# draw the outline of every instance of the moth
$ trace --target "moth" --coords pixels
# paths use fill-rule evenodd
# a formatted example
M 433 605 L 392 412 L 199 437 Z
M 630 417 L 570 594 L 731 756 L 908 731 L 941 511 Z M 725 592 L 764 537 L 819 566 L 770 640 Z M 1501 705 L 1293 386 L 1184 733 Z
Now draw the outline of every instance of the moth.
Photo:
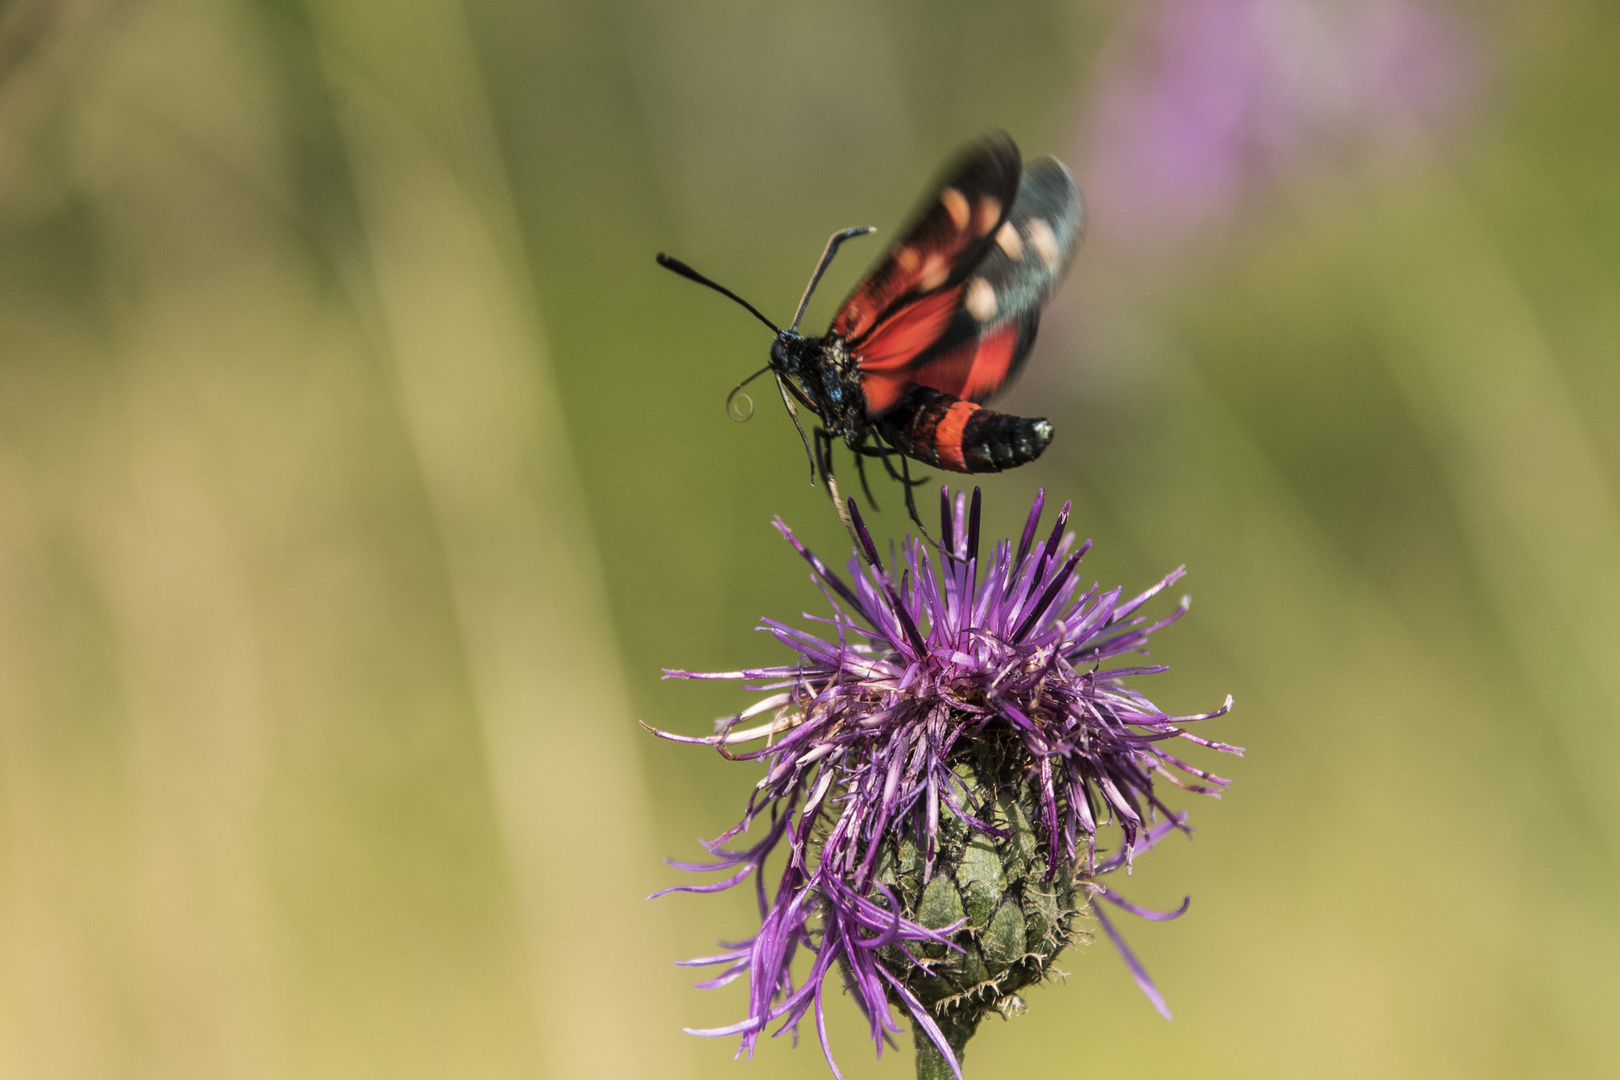
M 843 242 L 875 230 L 857 226 L 831 236 L 787 330 L 779 328 L 741 297 L 666 254 L 656 256 L 661 265 L 732 298 L 775 333 L 768 364 L 733 389 L 728 406 L 750 380 L 770 371 L 810 456 L 813 480 L 819 470 L 842 517 L 848 518 L 832 471 L 832 445 L 840 439 L 853 453 L 869 498 L 863 461 L 876 457 L 905 487 L 908 510 L 917 519 L 907 459 L 958 473 L 999 472 L 1037 459 L 1054 435 L 1048 419 L 1015 417 L 980 405 L 1016 376 L 1034 344 L 1042 306 L 1062 280 L 1082 234 L 1083 204 L 1069 170 L 1056 158 L 1042 158 L 1024 167 L 1017 145 L 1007 134 L 994 131 L 967 145 L 943 170 L 894 244 L 840 306 L 824 336 L 805 336 L 797 329 L 815 288 Z M 798 420 L 798 405 L 815 415 L 814 450 Z

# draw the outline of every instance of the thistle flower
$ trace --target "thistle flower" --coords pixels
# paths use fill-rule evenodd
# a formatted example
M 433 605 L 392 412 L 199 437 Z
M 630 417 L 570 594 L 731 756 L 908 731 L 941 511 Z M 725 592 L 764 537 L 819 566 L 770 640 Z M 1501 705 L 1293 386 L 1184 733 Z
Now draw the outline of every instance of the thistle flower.
M 1154 920 L 1178 917 L 1130 904 L 1102 881 L 1187 822 L 1154 789 L 1155 776 L 1194 792 L 1217 795 L 1228 782 L 1178 759 L 1165 749 L 1176 739 L 1240 755 L 1241 749 L 1193 736 L 1185 725 L 1226 713 L 1168 716 L 1122 681 L 1166 669 L 1150 665 L 1103 666 L 1114 657 L 1143 652 L 1151 634 L 1179 618 L 1189 602 L 1152 624 L 1136 612 L 1185 573 L 1180 568 L 1137 597 L 1122 601 L 1122 590 L 1080 589 L 1076 571 L 1090 541 L 1075 549 L 1066 503 L 1044 543 L 1036 543 L 1045 494 L 1038 495 L 1016 549 L 999 541 L 980 568 L 980 495 L 953 497 L 942 489 L 939 555 L 916 539 L 906 542 L 899 574 L 884 565 L 852 500 L 850 506 L 860 545 L 845 580 L 804 547 L 779 519 L 775 525 L 806 561 L 833 610 L 822 638 L 767 617 L 761 627 L 798 655 L 790 665 L 721 673 L 666 671 L 666 677 L 744 680 L 764 697 L 699 738 L 655 732 L 675 741 L 712 745 L 728 758 L 760 761 L 766 767 L 739 824 L 705 846 L 713 861 L 671 864 L 685 870 L 730 872 L 722 881 L 663 890 L 714 893 L 754 880 L 762 923 L 752 938 L 686 964 L 724 968 L 702 988 L 749 977 L 748 1016 L 734 1024 L 691 1034 L 738 1037 L 750 1056 L 763 1030 L 792 1031 L 812 1010 L 822 1048 L 836 1077 L 824 1021 L 825 980 L 835 967 L 868 1021 L 878 1053 L 898 1028 L 892 1006 L 909 1014 L 923 1080 L 957 1076 L 964 1045 L 986 1013 L 1021 1011 L 1020 990 L 1046 977 L 1057 954 L 1076 937 L 1075 918 L 1088 909 L 1122 955 L 1139 987 L 1168 1019 L 1163 999 L 1098 902 Z M 767 859 L 780 848 L 786 857 L 773 895 L 765 882 Z M 1109 854 L 1102 842 L 1110 825 L 1118 831 L 1119 847 Z M 803 949 L 809 972 L 798 982 L 792 967 Z
M 1352 4 L 1321 0 L 1158 0 L 1135 5 L 1090 94 L 1088 194 L 1111 212 L 1098 222 L 1136 250 L 1172 246 L 1207 226 L 1224 224 L 1253 195 L 1300 166 L 1323 165 L 1340 172 L 1346 150 L 1396 155 L 1411 148 L 1416 130 L 1441 134 L 1457 126 L 1481 88 L 1483 57 L 1448 6 L 1425 0 L 1381 0 Z

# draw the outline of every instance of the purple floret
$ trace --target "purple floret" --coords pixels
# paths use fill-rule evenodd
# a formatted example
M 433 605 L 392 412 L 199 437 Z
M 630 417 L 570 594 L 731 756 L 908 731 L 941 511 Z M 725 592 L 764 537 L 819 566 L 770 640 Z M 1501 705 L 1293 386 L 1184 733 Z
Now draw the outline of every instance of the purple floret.
M 1121 602 L 1122 590 L 1081 589 L 1076 570 L 1091 542 L 1075 547 L 1066 503 L 1045 541 L 1036 543 L 1045 492 L 1037 497 L 1019 543 L 997 542 L 980 570 L 979 497 L 941 493 L 942 536 L 937 550 L 908 539 L 898 576 L 885 566 L 851 500 L 861 550 L 850 558 L 847 581 L 807 550 L 778 518 L 776 526 L 808 563 L 833 612 L 821 637 L 767 618 L 761 626 L 798 655 L 791 665 L 710 674 L 667 670 L 666 677 L 747 680 L 747 688 L 767 695 L 702 738 L 656 733 L 676 741 L 712 745 L 729 758 L 763 761 L 766 769 L 738 825 L 704 846 L 713 861 L 671 864 L 685 870 L 730 872 L 723 880 L 661 891 L 718 892 L 754 879 L 762 923 L 756 935 L 719 954 L 684 962 L 725 967 L 702 987 L 722 986 L 747 973 L 750 987 L 747 1018 L 725 1027 L 690 1032 L 707 1036 L 738 1035 L 750 1056 L 762 1030 L 792 1031 L 812 1008 L 828 1065 L 841 1077 L 827 1044 L 823 1011 L 824 978 L 836 964 L 867 1019 L 880 1055 L 887 1033 L 899 1033 L 889 1002 L 898 999 L 954 1067 L 955 1060 L 937 1024 L 878 953 L 892 945 L 917 962 L 916 942 L 950 943 L 957 925 L 931 930 L 901 916 L 901 903 L 874 873 L 883 840 L 904 833 L 920 840 L 925 880 L 933 874 L 942 808 L 973 829 L 1005 837 L 952 765 L 963 741 L 1014 732 L 1027 751 L 1048 875 L 1072 867 L 1091 909 L 1153 1004 L 1168 1017 L 1163 999 L 1102 910 L 1098 898 L 1152 920 L 1178 916 L 1139 908 L 1097 881 L 1186 824 L 1154 791 L 1154 774 L 1189 791 L 1217 796 L 1229 782 L 1180 760 L 1166 749 L 1175 738 L 1236 755 L 1241 749 L 1191 735 L 1185 725 L 1224 714 L 1231 706 L 1192 716 L 1168 716 L 1121 680 L 1166 670 L 1156 665 L 1103 666 L 1117 656 L 1145 652 L 1149 636 L 1186 613 L 1188 599 L 1157 623 L 1135 613 L 1185 573 L 1179 568 L 1143 593 Z M 765 862 L 785 842 L 786 864 L 772 896 L 764 879 Z M 1100 859 L 1098 831 L 1112 824 L 1121 832 L 1119 851 Z M 803 983 L 796 983 L 791 967 L 801 947 L 813 957 Z M 762 817 L 765 833 L 748 846 L 732 846 Z M 733 749 L 762 739 L 766 744 L 747 753 Z

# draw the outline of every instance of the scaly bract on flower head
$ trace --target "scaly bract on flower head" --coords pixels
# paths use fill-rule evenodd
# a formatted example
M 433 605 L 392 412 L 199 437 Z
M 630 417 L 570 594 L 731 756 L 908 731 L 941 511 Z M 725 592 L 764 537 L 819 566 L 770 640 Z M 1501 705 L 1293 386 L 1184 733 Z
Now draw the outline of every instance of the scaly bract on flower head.
M 842 578 L 802 545 L 779 519 L 776 526 L 809 564 L 832 609 L 819 636 L 767 617 L 761 626 L 797 655 L 793 664 L 723 673 L 665 672 L 669 677 L 743 680 L 765 696 L 701 739 L 657 732 L 676 741 L 713 745 L 730 758 L 761 761 L 766 769 L 736 827 L 704 845 L 713 861 L 673 864 L 692 871 L 731 871 L 720 881 L 663 891 L 717 892 L 754 879 L 762 925 L 748 941 L 687 964 L 724 966 L 708 987 L 749 976 L 749 1014 L 738 1023 L 693 1034 L 739 1036 L 750 1054 L 762 1030 L 792 1030 L 812 1010 L 825 1051 L 823 987 L 835 964 L 867 1018 L 880 1054 L 887 1033 L 899 1033 L 890 1005 L 904 1007 L 917 1027 L 919 1054 L 937 1052 L 957 1077 L 962 1046 L 986 1011 L 1018 1008 L 1017 990 L 1040 979 L 1071 936 L 1071 916 L 1088 907 L 1121 952 L 1140 987 L 1166 1016 L 1163 1000 L 1096 902 L 1101 899 L 1148 918 L 1175 918 L 1128 903 L 1099 881 L 1186 823 L 1154 790 L 1155 776 L 1193 792 L 1217 795 L 1228 782 L 1177 758 L 1166 748 L 1177 739 L 1231 753 L 1240 749 L 1191 735 L 1185 725 L 1227 712 L 1170 717 L 1122 681 L 1166 669 L 1152 664 L 1107 665 L 1125 654 L 1144 653 L 1149 636 L 1185 613 L 1188 600 L 1154 623 L 1136 612 L 1185 573 L 1180 568 L 1138 596 L 1080 586 L 1077 568 L 1090 543 L 1075 547 L 1065 504 L 1048 536 L 1038 536 L 1045 493 L 1038 496 L 1016 548 L 1009 540 L 980 552 L 979 499 L 942 493 L 939 548 L 908 539 L 898 567 L 886 567 L 851 501 L 860 547 Z M 765 860 L 781 847 L 787 859 L 773 895 L 765 882 Z M 1105 856 L 1098 831 L 1112 824 L 1120 832 L 1119 850 Z M 797 983 L 792 968 L 801 947 L 810 955 L 809 970 Z

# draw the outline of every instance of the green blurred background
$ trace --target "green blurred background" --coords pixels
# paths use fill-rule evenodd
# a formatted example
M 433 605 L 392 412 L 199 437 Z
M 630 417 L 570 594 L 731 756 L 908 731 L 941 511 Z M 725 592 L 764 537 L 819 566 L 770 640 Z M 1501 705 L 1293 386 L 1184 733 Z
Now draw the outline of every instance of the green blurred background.
M 1443 6 L 1414 0 L 677 3 L 652 0 L 13 0 L 0 11 L 0 1076 L 34 1078 L 825 1076 L 813 1034 L 768 1043 L 752 1066 L 677 1030 L 740 1018 L 742 987 L 699 992 L 671 962 L 750 932 L 749 896 L 640 898 L 680 877 L 659 862 L 735 821 L 755 770 L 649 737 L 635 721 L 697 733 L 746 699 L 731 686 L 659 682 L 660 666 L 727 670 L 780 655 L 751 624 L 822 604 L 768 521 L 779 513 L 825 554 L 848 550 L 790 428 L 764 395 L 753 424 L 728 423 L 721 400 L 765 355 L 767 336 L 739 310 L 653 266 L 655 250 L 675 252 L 783 318 L 833 228 L 895 224 L 951 149 L 992 125 L 1071 164 L 1089 196 L 1092 232 L 1008 409 L 1054 418 L 1058 440 L 1040 463 L 984 482 L 996 530 L 1010 528 L 1038 486 L 1074 502 L 1093 577 L 1138 588 L 1185 561 L 1196 605 L 1154 653 L 1175 670 L 1141 687 L 1178 711 L 1238 701 L 1210 735 L 1249 747 L 1243 761 L 1197 759 L 1237 781 L 1225 801 L 1181 798 L 1200 830 L 1140 863 L 1128 895 L 1150 905 L 1194 904 L 1179 923 L 1124 926 L 1177 1015 L 1157 1018 L 1104 942 L 1069 954 L 1067 983 L 1032 992 L 1027 1016 L 987 1027 L 969 1050 L 970 1076 L 1589 1077 L 1620 1075 L 1620 63 L 1620 6 L 1597 0 Z M 831 1035 L 849 1077 L 909 1076 L 909 1047 L 876 1064 L 850 1002 L 836 1000 Z M 883 241 L 848 247 L 811 310 L 819 327 Z M 880 531 L 903 531 L 892 486 L 881 485 Z

